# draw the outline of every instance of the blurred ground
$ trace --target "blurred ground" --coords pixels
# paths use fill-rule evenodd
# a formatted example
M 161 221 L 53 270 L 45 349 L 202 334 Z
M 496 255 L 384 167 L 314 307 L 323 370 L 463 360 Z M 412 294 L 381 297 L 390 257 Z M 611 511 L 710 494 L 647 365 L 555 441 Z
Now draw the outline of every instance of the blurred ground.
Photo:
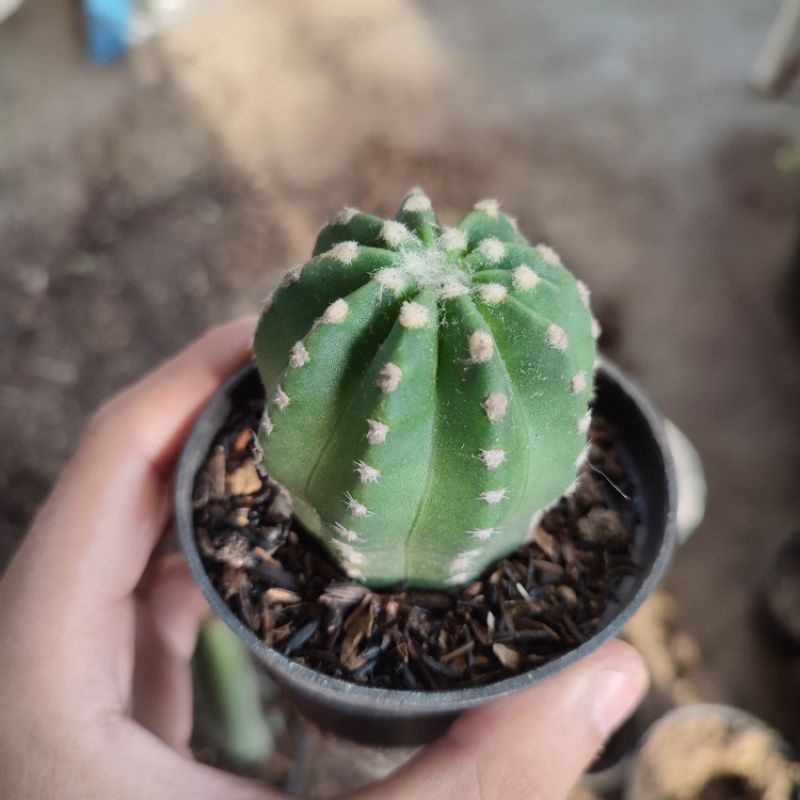
M 709 474 L 708 520 L 677 558 L 667 583 L 678 598 L 682 624 L 701 642 L 709 697 L 749 708 L 788 731 L 798 705 L 798 665 L 774 662 L 753 630 L 753 591 L 774 548 L 800 521 L 800 352 L 784 301 L 787 267 L 800 216 L 800 184 L 775 172 L 774 149 L 800 128 L 797 97 L 769 103 L 748 93 L 743 80 L 777 3 L 742 0 L 615 0 L 533 4 L 517 0 L 383 0 L 217 1 L 111 70 L 84 65 L 69 4 L 29 0 L 0 30 L 0 322 L 4 346 L 0 395 L 1 564 L 5 563 L 95 405 L 215 321 L 255 309 L 284 268 L 307 255 L 318 226 L 344 202 L 380 213 L 391 213 L 408 187 L 422 183 L 451 223 L 479 197 L 497 194 L 529 235 L 549 240 L 590 285 L 614 355 L 697 444 Z

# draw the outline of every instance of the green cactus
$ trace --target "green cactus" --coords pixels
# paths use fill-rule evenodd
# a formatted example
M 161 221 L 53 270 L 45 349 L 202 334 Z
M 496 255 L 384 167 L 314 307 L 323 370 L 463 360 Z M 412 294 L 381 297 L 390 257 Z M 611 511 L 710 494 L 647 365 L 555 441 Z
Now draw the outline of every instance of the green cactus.
M 589 290 L 566 269 L 555 252 L 545 245 L 531 246 L 495 200 L 483 200 L 454 228 L 441 228 L 426 194 L 414 189 L 405 199 L 395 220 L 385 220 L 346 207 L 320 232 L 311 262 L 289 271 L 279 289 L 267 301 L 254 341 L 257 364 L 269 396 L 259 436 L 265 468 L 294 495 L 296 514 L 350 576 L 377 588 L 403 583 L 412 587 L 441 589 L 462 584 L 526 541 L 533 513 L 548 506 L 570 487 L 585 453 L 598 327 L 589 310 Z

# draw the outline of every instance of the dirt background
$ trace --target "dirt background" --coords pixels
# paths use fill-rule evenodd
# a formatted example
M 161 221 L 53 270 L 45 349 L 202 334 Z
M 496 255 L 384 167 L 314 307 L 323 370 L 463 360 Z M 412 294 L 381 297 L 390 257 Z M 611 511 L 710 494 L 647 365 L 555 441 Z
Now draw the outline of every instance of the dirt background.
M 773 659 L 753 626 L 753 596 L 772 551 L 800 522 L 800 346 L 786 298 L 791 251 L 798 236 L 800 178 L 781 176 L 772 165 L 776 149 L 800 128 L 797 92 L 775 102 L 758 98 L 746 89 L 745 76 L 778 2 L 739 0 L 573 0 L 569 4 L 463 0 L 292 0 L 211 0 L 178 27 L 138 48 L 124 64 L 110 68 L 90 68 L 82 57 L 72 2 L 31 0 L 0 28 L 0 370 L 0 566 L 6 562 L 75 443 L 90 409 L 211 324 L 257 308 L 284 268 L 308 255 L 317 228 L 343 203 L 390 214 L 410 185 L 422 184 L 451 223 L 482 196 L 499 196 L 532 237 L 549 240 L 593 290 L 595 306 L 609 333 L 604 345 L 697 445 L 709 476 L 707 521 L 676 558 L 666 585 L 677 599 L 679 624 L 701 645 L 704 699 L 727 701 L 762 715 L 790 734 L 798 718 L 798 663 Z

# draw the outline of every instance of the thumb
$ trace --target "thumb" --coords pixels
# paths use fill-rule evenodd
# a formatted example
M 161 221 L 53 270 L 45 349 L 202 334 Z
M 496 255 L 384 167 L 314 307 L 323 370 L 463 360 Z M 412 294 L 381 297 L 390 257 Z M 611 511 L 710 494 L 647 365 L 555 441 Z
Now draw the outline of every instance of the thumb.
M 433 800 L 532 800 L 563 800 L 608 737 L 633 710 L 646 688 L 647 676 L 642 660 L 633 647 L 616 640 L 607 643 L 589 656 L 530 690 L 462 715 L 442 739 L 423 751 L 403 768 L 381 784 L 371 787 L 358 796 L 360 800 L 417 797 Z

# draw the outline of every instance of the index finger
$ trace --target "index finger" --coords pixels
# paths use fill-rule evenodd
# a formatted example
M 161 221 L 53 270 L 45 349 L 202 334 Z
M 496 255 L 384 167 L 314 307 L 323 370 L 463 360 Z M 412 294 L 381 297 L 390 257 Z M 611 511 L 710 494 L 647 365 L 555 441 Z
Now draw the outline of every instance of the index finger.
M 135 587 L 164 528 L 170 512 L 169 471 L 194 418 L 226 376 L 247 361 L 254 320 L 246 319 L 216 328 L 105 405 L 91 421 L 75 456 L 66 468 L 9 571 L 27 576 L 37 584 L 37 590 L 47 592 L 56 587 L 61 601 L 78 604 L 82 598 L 93 606 L 129 594 Z

